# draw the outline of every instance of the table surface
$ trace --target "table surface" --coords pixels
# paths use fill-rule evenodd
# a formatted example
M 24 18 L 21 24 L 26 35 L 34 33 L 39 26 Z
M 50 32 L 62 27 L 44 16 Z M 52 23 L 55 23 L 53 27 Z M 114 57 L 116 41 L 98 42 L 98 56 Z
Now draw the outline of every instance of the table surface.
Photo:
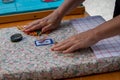
M 65 80 L 120 80 L 120 71 L 116 71 L 116 72 L 105 73 L 101 74 L 92 75 L 81 77 L 69 79 L 64 79 Z M 14 22 L 12 23 L 0 24 L 0 28 L 5 28 L 13 26 L 21 25 L 25 25 L 33 21 L 34 20 L 28 20 L 28 21 Z M 86 13 L 82 15 L 76 15 L 66 16 L 62 19 L 65 20 L 77 18 L 81 18 L 89 16 L 88 13 Z M 63 79 L 62 79 L 62 80 L 63 80 Z

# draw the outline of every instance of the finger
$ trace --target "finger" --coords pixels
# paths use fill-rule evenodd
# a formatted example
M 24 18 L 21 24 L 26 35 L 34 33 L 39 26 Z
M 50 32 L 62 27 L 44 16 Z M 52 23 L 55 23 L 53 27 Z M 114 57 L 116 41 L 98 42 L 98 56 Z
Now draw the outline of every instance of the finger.
M 44 20 L 38 20 L 32 23 L 26 27 L 25 28 L 24 32 L 25 31 L 30 31 L 28 30 L 34 26 L 38 26 L 38 28 L 41 28 L 39 26 L 45 26 L 46 25 L 46 21 Z
M 80 46 L 78 45 L 74 45 L 72 46 L 66 50 L 62 52 L 65 53 L 70 53 L 80 48 Z
M 24 31 L 30 32 L 28 31 L 33 31 L 38 29 L 42 29 L 40 28 L 44 27 L 39 24 L 41 23 L 38 24 L 31 27 Z
M 48 24 L 46 22 L 45 20 L 41 21 L 42 22 L 38 21 L 40 22 L 35 25 L 33 26 L 35 27 L 31 27 L 26 30 L 26 31 L 32 31 L 38 29 L 40 29 Z M 32 29 L 33 30 L 31 30 L 31 29 Z
M 67 49 L 73 45 L 73 43 L 69 42 L 65 44 L 64 44 L 61 46 L 53 49 L 53 51 L 63 51 Z
M 42 33 L 49 31 L 51 28 L 51 24 L 48 24 L 48 25 L 42 28 Z
M 46 21 L 42 21 L 40 22 L 41 26 L 45 26 L 50 24 Z
M 38 21 L 35 21 L 26 26 L 25 25 L 25 30 L 26 30 L 35 25 L 39 23 L 40 21 L 41 20 L 36 20 Z
M 54 45 L 51 49 L 52 49 L 62 46 L 62 45 L 67 43 L 68 41 L 69 43 L 69 40 L 65 40 L 61 42 Z

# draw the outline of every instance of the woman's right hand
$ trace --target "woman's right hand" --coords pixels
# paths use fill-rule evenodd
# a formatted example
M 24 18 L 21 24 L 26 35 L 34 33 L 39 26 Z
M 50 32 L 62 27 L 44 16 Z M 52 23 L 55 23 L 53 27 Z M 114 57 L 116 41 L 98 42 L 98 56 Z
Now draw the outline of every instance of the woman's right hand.
M 25 29 L 23 31 L 27 32 L 37 30 L 41 29 L 39 30 L 43 31 L 41 32 L 44 33 L 48 31 L 54 30 L 55 29 L 59 26 L 62 19 L 62 17 L 60 17 L 58 13 L 54 11 L 54 12 L 47 16 L 47 17 L 40 19 L 34 21 L 26 26 L 25 25 Z

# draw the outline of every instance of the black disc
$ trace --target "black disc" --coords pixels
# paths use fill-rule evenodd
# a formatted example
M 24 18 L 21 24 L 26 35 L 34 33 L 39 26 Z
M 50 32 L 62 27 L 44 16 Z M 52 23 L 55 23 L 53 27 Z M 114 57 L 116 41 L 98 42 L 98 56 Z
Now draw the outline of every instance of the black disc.
M 23 38 L 24 37 L 20 34 L 18 33 L 16 34 L 15 34 L 10 37 L 12 42 L 18 42 L 22 40 Z

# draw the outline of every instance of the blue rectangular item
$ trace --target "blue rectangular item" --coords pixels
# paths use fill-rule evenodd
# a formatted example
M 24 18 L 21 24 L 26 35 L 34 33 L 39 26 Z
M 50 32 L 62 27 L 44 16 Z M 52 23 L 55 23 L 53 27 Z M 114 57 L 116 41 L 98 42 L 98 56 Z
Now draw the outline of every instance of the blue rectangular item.
M 43 46 L 47 45 L 54 44 L 53 40 L 51 39 L 47 39 L 43 41 L 42 42 L 38 40 L 35 41 L 35 45 L 38 46 Z

